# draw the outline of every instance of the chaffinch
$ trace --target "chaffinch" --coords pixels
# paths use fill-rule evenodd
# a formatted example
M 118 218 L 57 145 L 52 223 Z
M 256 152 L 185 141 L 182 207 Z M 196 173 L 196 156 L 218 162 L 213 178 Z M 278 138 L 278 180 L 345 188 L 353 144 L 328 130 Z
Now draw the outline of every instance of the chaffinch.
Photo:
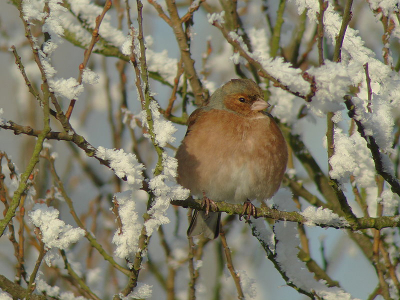
M 210 205 L 215 205 L 214 201 L 222 201 L 235 204 L 246 202 L 245 210 L 249 204 L 249 200 L 257 199 L 261 201 L 272 197 L 278 190 L 285 171 L 288 157 L 287 147 L 284 137 L 271 115 L 263 111 L 270 105 L 264 101 L 263 92 L 256 83 L 249 79 L 232 79 L 214 92 L 206 106 L 196 109 L 189 118 L 187 132 L 175 155 L 178 161 L 178 173 L 177 182 L 191 191 L 192 195 L 203 198 L 204 203 L 207 207 L 205 212 L 195 210 L 188 231 L 188 236 L 195 236 L 201 234 L 210 239 L 216 238 L 219 234 L 221 212 L 208 212 Z M 249 212 L 255 214 L 255 207 L 250 204 L 252 208 Z

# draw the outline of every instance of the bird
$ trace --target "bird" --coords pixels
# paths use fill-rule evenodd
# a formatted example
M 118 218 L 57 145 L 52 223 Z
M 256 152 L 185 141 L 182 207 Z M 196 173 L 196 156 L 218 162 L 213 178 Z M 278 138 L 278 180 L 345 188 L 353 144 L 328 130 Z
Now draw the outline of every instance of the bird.
M 271 115 L 265 111 L 270 105 L 265 101 L 262 89 L 252 79 L 231 79 L 213 93 L 206 105 L 195 110 L 188 119 L 188 126 L 186 134 L 177 150 L 175 157 L 178 163 L 177 172 L 177 183 L 190 190 L 192 195 L 203 199 L 203 203 L 206 207 L 206 211 L 195 210 L 192 217 L 187 233 L 190 238 L 201 234 L 208 239 L 214 239 L 218 237 L 220 228 L 221 212 L 209 212 L 209 208 L 219 201 L 235 204 L 245 203 L 244 209 L 250 209 L 248 216 L 256 214 L 256 209 L 249 201 L 255 199 L 263 201 L 272 197 L 278 190 L 285 172 L 288 158 L 287 145 L 282 133 Z

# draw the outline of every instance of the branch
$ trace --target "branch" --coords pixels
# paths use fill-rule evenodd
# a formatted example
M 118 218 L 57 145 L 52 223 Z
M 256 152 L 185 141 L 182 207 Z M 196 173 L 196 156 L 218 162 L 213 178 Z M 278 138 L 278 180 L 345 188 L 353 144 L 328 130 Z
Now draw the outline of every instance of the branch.
M 0 124 L 0 128 L 5 129 L 12 130 L 15 135 L 24 134 L 29 136 L 33 136 L 38 137 L 41 135 L 43 135 L 45 139 L 52 140 L 62 140 L 72 142 L 80 148 L 86 152 L 87 156 L 96 158 L 100 163 L 110 168 L 109 162 L 100 158 L 96 156 L 96 148 L 89 143 L 84 137 L 79 135 L 73 130 L 69 132 L 60 132 L 50 131 L 43 133 L 43 131 L 34 129 L 30 126 L 24 126 L 17 124 L 12 121 L 7 121 Z
M 83 62 L 79 65 L 79 69 L 78 84 L 82 84 L 82 77 L 84 69 L 85 69 L 88 62 L 91 54 L 95 45 L 99 39 L 99 31 L 100 25 L 105 15 L 110 8 L 111 8 L 112 2 L 111 0 L 107 0 L 105 3 L 102 13 L 96 18 L 96 24 L 94 29 L 92 33 L 92 38 L 90 43 L 87 49 L 86 50 L 85 49 Z M 67 119 L 69 119 L 72 113 L 76 100 L 77 99 L 72 99 L 65 115 Z
M 170 20 L 181 54 L 182 61 L 184 66 L 185 73 L 189 81 L 191 86 L 194 93 L 195 101 L 196 105 L 201 105 L 205 103 L 206 99 L 202 86 L 201 82 L 194 67 L 194 61 L 191 57 L 190 49 L 188 40 L 186 35 L 182 27 L 182 19 L 179 18 L 178 10 L 176 6 L 175 1 L 171 0 L 166 0 L 168 11 L 170 15 Z
M 241 56 L 245 59 L 258 70 L 258 74 L 263 77 L 273 82 L 275 87 L 279 87 L 284 90 L 296 96 L 306 100 L 308 102 L 310 102 L 315 93 L 315 89 L 311 88 L 310 94 L 304 95 L 295 91 L 293 91 L 287 86 L 283 84 L 277 79 L 267 72 L 264 68 L 261 63 L 256 60 L 244 49 L 242 47 L 239 41 L 231 37 L 227 29 L 218 22 L 214 22 L 213 25 L 218 28 L 219 28 L 225 39 L 238 51 Z M 305 80 L 309 81 L 312 86 L 313 79 L 309 77 L 306 71 L 303 76 Z
M 9 280 L 9 279 L 2 275 L 0 275 L 0 288 L 5 292 L 11 295 L 13 298 L 18 299 L 25 299 L 26 296 L 28 292 L 28 290 L 13 282 Z M 32 300 L 45 300 L 48 298 L 45 296 L 40 295 L 32 294 L 34 295 L 30 295 L 29 299 Z
M 267 258 L 272 262 L 275 268 L 281 275 L 287 284 L 289 286 L 293 288 L 300 293 L 305 295 L 312 299 L 316 299 L 315 298 L 312 293 L 309 292 L 295 285 L 290 279 L 283 269 L 281 265 L 276 258 L 277 254 L 275 250 L 276 249 L 271 249 L 269 244 L 263 239 L 263 235 L 259 232 L 257 227 L 250 220 L 249 223 L 252 233 L 253 236 L 257 238 L 261 245 L 264 249 L 267 254 Z M 274 244 L 280 242 L 276 240 L 276 236 L 275 234 L 273 235 L 274 239 Z
M 384 178 L 386 182 L 388 182 L 391 187 L 392 192 L 393 192 L 400 196 L 400 183 L 398 179 L 391 174 L 385 170 L 383 159 L 380 148 L 376 142 L 374 137 L 366 134 L 364 126 L 361 121 L 357 119 L 356 107 L 352 101 L 352 97 L 347 94 L 344 98 L 345 102 L 348 112 L 349 117 L 353 119 L 357 125 L 357 129 L 360 134 L 367 142 L 367 146 L 370 150 L 374 161 L 376 171 Z
M 343 41 L 345 36 L 346 30 L 351 20 L 352 16 L 351 9 L 353 1 L 354 0 L 348 0 L 346 4 L 343 16 L 341 27 L 339 33 L 339 34 L 336 38 L 336 42 L 333 57 L 333 61 L 338 62 L 341 60 L 341 52 Z
M 242 287 L 241 280 L 239 272 L 236 271 L 234 266 L 233 263 L 231 252 L 231 250 L 228 245 L 227 242 L 225 235 L 225 232 L 221 226 L 220 235 L 221 241 L 224 251 L 226 257 L 226 261 L 227 267 L 234 281 L 238 295 L 238 299 L 245 299 Z
M 379 230 L 383 228 L 394 227 L 400 227 L 400 218 L 397 216 L 384 216 L 376 218 L 370 217 L 365 217 L 357 218 L 354 224 L 343 222 L 339 224 L 340 221 L 330 224 L 324 223 L 316 223 L 312 220 L 308 219 L 298 212 L 291 212 L 281 211 L 275 208 L 263 207 L 256 207 L 257 213 L 256 218 L 269 218 L 275 220 L 294 222 L 301 224 L 308 225 L 312 224 L 324 228 L 348 229 L 352 231 L 357 231 L 363 229 L 375 228 Z M 215 202 L 216 207 L 210 207 L 209 212 L 225 212 L 231 215 L 243 215 L 243 205 L 237 204 L 232 204 L 220 201 L 222 202 Z M 207 210 L 203 205 L 202 199 L 193 199 L 189 198 L 185 200 L 175 200 L 171 201 L 171 204 L 203 211 Z M 246 211 L 245 215 L 247 215 Z

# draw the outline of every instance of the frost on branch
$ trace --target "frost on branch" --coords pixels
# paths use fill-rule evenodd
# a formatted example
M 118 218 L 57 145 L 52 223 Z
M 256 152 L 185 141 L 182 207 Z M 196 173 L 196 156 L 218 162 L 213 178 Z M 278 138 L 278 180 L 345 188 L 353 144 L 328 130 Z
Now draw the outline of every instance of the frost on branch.
M 312 68 L 306 72 L 315 77 L 317 90 L 309 105 L 312 111 L 318 116 L 323 117 L 328 112 L 335 112 L 344 109 L 343 101 L 343 97 L 348 91 L 349 84 L 356 74 L 356 72 L 350 67 L 343 63 L 336 63 L 326 60 L 325 59 L 325 64 L 317 68 Z
M 345 218 L 338 215 L 332 211 L 332 210 L 320 207 L 317 208 L 313 206 L 309 206 L 302 212 L 300 213 L 308 220 L 304 223 L 309 226 L 314 226 L 317 224 L 325 224 L 330 226 L 339 227 L 344 227 L 349 225 Z
M 293 68 L 290 63 L 286 63 L 282 57 L 277 57 L 274 59 L 264 52 L 258 51 L 255 53 L 251 53 L 248 48 L 246 44 L 244 43 L 243 38 L 234 32 L 230 32 L 229 36 L 240 44 L 240 46 L 246 53 L 249 56 L 253 59 L 259 62 L 266 71 L 284 85 L 290 89 L 299 93 L 303 95 L 307 95 L 310 91 L 310 86 L 308 82 L 303 79 L 300 69 Z M 239 53 L 234 53 L 230 59 L 236 64 L 240 62 Z
M 115 194 L 115 200 L 118 204 L 118 210 L 120 219 L 122 224 L 122 228 L 118 228 L 115 233 L 113 237 L 112 242 L 117 246 L 114 253 L 117 257 L 127 259 L 131 261 L 138 250 L 138 242 L 142 227 L 142 225 L 138 218 L 138 214 L 136 210 L 136 203 L 132 191 L 127 191 Z
M 173 135 L 177 130 L 171 121 L 165 120 L 161 115 L 159 111 L 159 106 L 156 101 L 152 100 L 149 106 L 151 111 L 153 123 L 154 137 L 157 144 L 161 147 L 166 147 L 167 143 L 171 143 L 175 141 L 175 137 Z M 146 111 L 142 110 L 141 115 L 142 123 L 149 127 L 147 120 L 147 116 Z
M 47 32 L 50 37 L 41 47 L 38 43 L 36 39 L 33 39 L 34 45 L 38 52 L 38 54 L 43 70 L 46 74 L 51 91 L 55 93 L 57 96 L 61 96 L 67 99 L 78 99 L 79 95 L 83 92 L 83 86 L 78 83 L 76 79 L 72 77 L 67 79 L 61 78 L 56 78 L 57 70 L 52 66 L 51 57 L 54 52 L 63 42 L 62 36 L 64 35 L 64 26 L 67 22 L 63 19 L 69 14 L 68 10 L 57 1 L 49 1 L 49 13 L 43 13 L 44 9 L 44 1 L 24 1 L 23 4 L 24 19 L 28 21 L 31 20 L 45 21 L 42 28 L 43 32 Z
M 356 117 L 363 125 L 365 130 L 365 134 L 369 136 L 373 136 L 376 142 L 383 151 L 387 153 L 393 153 L 392 145 L 393 137 L 394 120 L 393 115 L 394 111 L 397 107 L 398 103 L 390 101 L 387 95 L 379 95 L 373 94 L 370 107 L 372 113 L 369 113 L 368 110 L 365 106 L 365 102 L 358 98 L 353 96 L 353 102 L 356 106 Z
M 171 58 L 168 55 L 168 51 L 164 50 L 160 52 L 156 52 L 151 49 L 153 43 L 153 39 L 150 35 L 145 37 L 146 55 L 146 60 L 149 71 L 157 73 L 162 76 L 162 78 L 171 84 L 174 84 L 174 80 L 176 75 L 177 69 L 177 59 Z M 124 42 L 121 47 L 122 54 L 129 56 L 134 53 L 137 59 L 141 57 L 140 46 L 138 39 L 138 35 L 137 31 L 133 31 L 133 35 L 131 31 L 126 37 Z
M 216 22 L 218 22 L 220 24 L 224 24 L 225 22 L 224 15 L 225 17 L 225 11 L 221 11 L 220 13 L 207 14 L 208 23 L 213 24 Z
M 47 205 L 37 203 L 29 213 L 29 216 L 33 224 L 41 230 L 42 240 L 45 245 L 47 249 L 55 247 L 60 249 L 64 249 L 68 248 L 70 244 L 75 243 L 82 237 L 85 235 L 85 231 L 80 228 L 74 228 L 70 225 L 66 224 L 62 220 L 58 219 L 59 214 L 58 210 L 52 207 L 48 207 Z
M 257 292 L 255 284 L 256 283 L 254 279 L 249 277 L 245 270 L 238 270 L 237 273 L 240 278 L 241 282 L 242 289 L 246 299 L 252 299 L 256 298 L 257 294 Z
M 122 300 L 137 299 L 146 299 L 151 298 L 152 294 L 152 287 L 154 286 L 141 283 L 139 282 L 136 288 L 127 296 L 126 297 L 120 294 L 120 296 Z
M 92 85 L 94 85 L 98 83 L 99 81 L 99 75 L 88 68 L 86 68 L 83 70 L 82 77 L 82 82 L 85 83 Z
M 12 300 L 13 298 L 7 293 L 3 291 L 2 290 L 1 288 L 0 291 L 0 299 L 3 300 Z
M 153 205 L 148 212 L 152 218 L 145 223 L 146 229 L 149 235 L 161 225 L 166 224 L 170 221 L 166 215 L 166 212 L 170 204 L 170 200 L 184 200 L 188 198 L 190 193 L 189 191 L 181 186 L 176 184 L 175 179 L 177 172 L 177 160 L 164 152 L 163 155 L 163 172 L 150 180 L 149 187 L 152 190 L 155 197 Z
M 274 231 L 276 235 L 276 251 L 277 255 L 276 258 L 284 272 L 288 277 L 290 282 L 296 286 L 310 293 L 315 292 L 320 297 L 325 300 L 333 300 L 340 299 L 347 300 L 356 299 L 338 287 L 327 287 L 323 281 L 316 281 L 313 274 L 308 269 L 304 262 L 300 261 L 297 256 L 298 254 L 298 249 L 300 242 L 298 236 L 297 225 L 292 223 L 281 222 L 274 225 Z
M 108 149 L 101 146 L 97 148 L 96 154 L 100 159 L 106 160 L 110 162 L 110 166 L 118 177 L 124 180 L 129 184 L 132 185 L 132 188 L 137 189 L 141 188 L 143 179 L 142 171 L 144 166 L 138 162 L 136 156 L 130 153 L 126 153 L 121 149 L 118 150 L 114 149 Z
M 375 176 L 374 163 L 369 149 L 367 148 L 366 141 L 356 132 L 349 136 L 343 133 L 340 128 L 336 128 L 334 137 L 335 141 L 335 151 L 333 155 L 330 159 L 330 162 L 332 169 L 329 173 L 332 178 L 337 180 L 342 183 L 349 182 L 350 176 L 354 176 L 356 183 L 362 187 L 366 188 L 375 185 Z
M 87 24 L 91 24 L 93 27 L 96 23 L 96 17 L 102 13 L 102 9 L 100 6 L 96 5 L 89 0 L 82 0 L 78 1 L 69 1 L 71 8 L 72 12 Z M 100 26 L 99 31 L 100 36 L 110 43 L 116 47 L 120 48 L 122 45 L 125 39 L 123 32 L 112 25 L 112 17 L 108 14 L 106 14 Z M 78 39 L 83 41 L 86 43 L 91 39 L 89 31 L 85 30 L 82 26 L 77 26 L 79 25 L 75 23 L 76 19 L 69 15 L 66 15 L 65 18 L 66 24 L 63 25 L 69 30 L 73 32 L 77 35 Z M 98 44 L 94 47 L 100 47 Z
M 62 300 L 86 300 L 86 298 L 81 296 L 76 297 L 72 292 L 62 292 L 59 286 L 52 286 L 48 284 L 45 280 L 41 278 L 43 273 L 39 272 L 39 276 L 37 277 L 35 281 L 36 285 L 36 289 L 41 292 L 46 294 L 47 296 L 55 298 Z

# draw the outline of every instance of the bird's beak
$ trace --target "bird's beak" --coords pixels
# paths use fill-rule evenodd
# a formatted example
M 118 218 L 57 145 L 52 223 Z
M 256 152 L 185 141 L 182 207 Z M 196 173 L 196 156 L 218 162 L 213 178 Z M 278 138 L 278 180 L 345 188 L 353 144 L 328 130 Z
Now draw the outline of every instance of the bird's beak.
M 251 106 L 251 110 L 260 111 L 267 109 L 269 106 L 270 108 L 270 104 L 261 99 L 259 99 L 255 101 Z

